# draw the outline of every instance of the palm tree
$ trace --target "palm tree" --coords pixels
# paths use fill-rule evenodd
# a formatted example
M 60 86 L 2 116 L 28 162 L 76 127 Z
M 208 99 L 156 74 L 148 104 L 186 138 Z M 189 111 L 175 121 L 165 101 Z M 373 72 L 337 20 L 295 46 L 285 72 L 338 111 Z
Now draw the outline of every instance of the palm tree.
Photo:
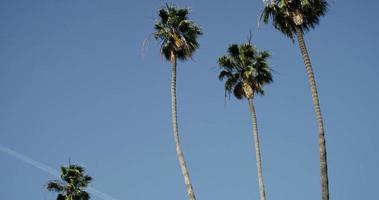
M 303 34 L 318 25 L 320 18 L 325 15 L 328 7 L 327 1 L 323 0 L 275 0 L 266 4 L 262 14 L 263 21 L 267 24 L 270 18 L 274 27 L 288 37 L 293 41 L 295 36 L 296 35 L 302 55 L 305 65 L 309 84 L 311 91 L 314 109 L 318 126 L 319 137 L 320 155 L 321 189 L 322 187 L 322 200 L 329 200 L 328 174 L 327 169 L 327 155 L 322 114 L 321 113 L 317 89 L 311 62 L 304 39 Z
M 153 34 L 156 40 L 160 40 L 161 44 L 160 51 L 162 56 L 172 64 L 171 94 L 172 123 L 174 139 L 175 141 L 177 155 L 184 180 L 189 200 L 196 200 L 189 174 L 180 142 L 177 119 L 177 110 L 176 87 L 176 75 L 177 59 L 184 61 L 191 58 L 196 49 L 198 49 L 199 45 L 197 41 L 198 36 L 203 34 L 200 27 L 188 18 L 190 11 L 188 8 L 178 8 L 174 5 L 166 5 L 166 7 L 159 10 L 159 18 L 155 23 L 155 31 Z
M 92 179 L 92 177 L 84 174 L 84 168 L 80 166 L 76 165 L 70 165 L 67 167 L 61 166 L 61 180 L 55 180 L 48 182 L 47 187 L 46 187 L 48 191 L 58 192 L 57 200 L 89 200 L 90 198 L 89 194 L 85 191 L 83 189 L 88 186 Z
M 263 86 L 272 82 L 272 77 L 270 68 L 268 67 L 267 58 L 271 55 L 266 51 L 258 51 L 250 42 L 242 45 L 233 44 L 229 46 L 227 54 L 219 58 L 218 63 L 221 69 L 218 79 L 222 80 L 226 79 L 225 84 L 225 96 L 233 93 L 236 98 L 241 100 L 245 98 L 247 99 L 252 120 L 253 130 L 253 135 L 255 147 L 256 160 L 258 175 L 258 182 L 259 186 L 260 200 L 265 200 L 265 190 L 262 171 L 260 144 L 258 134 L 257 120 L 256 113 L 253 101 L 255 94 L 264 94 Z

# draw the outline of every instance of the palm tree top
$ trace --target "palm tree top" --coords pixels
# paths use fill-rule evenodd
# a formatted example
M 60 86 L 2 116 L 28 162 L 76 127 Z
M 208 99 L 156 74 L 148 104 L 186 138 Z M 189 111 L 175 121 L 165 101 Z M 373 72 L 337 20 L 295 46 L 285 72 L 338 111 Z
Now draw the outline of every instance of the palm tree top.
M 261 17 L 266 25 L 271 17 L 272 23 L 274 27 L 280 31 L 285 35 L 293 40 L 295 34 L 297 29 L 303 32 L 306 32 L 318 25 L 320 18 L 326 14 L 328 7 L 328 2 L 325 0 L 273 0 L 269 3 L 267 2 L 263 11 Z
M 268 65 L 267 60 L 270 56 L 269 52 L 257 50 L 250 42 L 241 45 L 235 44 L 230 45 L 227 51 L 227 54 L 223 56 L 218 59 L 218 64 L 221 70 L 221 71 L 218 77 L 220 81 L 226 79 L 225 84 L 225 96 L 230 95 L 232 92 L 237 99 L 252 98 L 255 94 L 259 94 L 264 95 L 263 86 L 272 82 L 273 81 L 272 77 L 271 70 Z
M 92 177 L 85 175 L 85 169 L 78 165 L 71 165 L 71 164 L 67 167 L 61 166 L 61 180 L 55 180 L 48 182 L 47 186 L 47 190 L 59 193 L 57 199 L 58 200 L 86 200 L 90 199 L 89 194 L 83 189 L 92 181 Z
M 78 188 L 87 187 L 90 182 L 91 182 L 92 178 L 92 177 L 89 176 L 84 174 L 85 170 L 84 168 L 78 165 L 70 165 L 67 167 L 62 166 L 61 169 L 61 179 L 68 183 L 72 183 L 73 184 Z
M 199 47 L 199 43 L 197 41 L 198 36 L 202 34 L 201 28 L 197 24 L 187 18 L 190 13 L 190 8 L 178 8 L 174 5 L 165 4 L 167 5 L 159 10 L 159 17 L 156 21 L 154 27 L 155 31 L 153 34 L 156 40 L 160 40 L 161 44 L 160 50 L 162 55 L 168 60 L 171 60 L 171 54 L 175 54 L 176 57 L 181 60 L 185 60 L 191 58 L 195 50 Z

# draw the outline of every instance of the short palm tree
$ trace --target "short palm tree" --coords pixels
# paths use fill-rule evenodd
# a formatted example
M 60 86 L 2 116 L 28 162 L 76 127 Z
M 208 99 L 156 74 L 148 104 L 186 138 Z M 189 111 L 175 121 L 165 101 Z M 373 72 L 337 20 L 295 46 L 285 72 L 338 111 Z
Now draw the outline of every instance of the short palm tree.
M 180 142 L 177 119 L 177 110 L 176 87 L 176 76 L 177 60 L 186 60 L 191 58 L 196 49 L 198 49 L 199 45 L 197 41 L 198 36 L 202 34 L 200 27 L 192 21 L 188 19 L 189 9 L 185 8 L 178 8 L 174 5 L 166 5 L 166 7 L 159 10 L 159 17 L 154 26 L 155 30 L 153 34 L 155 38 L 161 42 L 161 46 L 160 51 L 162 56 L 172 64 L 171 93 L 172 123 L 177 155 L 186 187 L 189 200 L 196 200 L 189 174 Z
M 61 180 L 55 180 L 48 182 L 46 189 L 54 192 L 58 192 L 57 200 L 89 200 L 91 196 L 83 189 L 91 182 L 92 178 L 84 173 L 85 171 L 83 167 L 76 165 L 70 165 L 67 167 L 61 166 Z
M 256 160 L 258 175 L 258 179 L 260 198 L 261 200 L 265 200 L 265 190 L 263 178 L 262 169 L 259 137 L 258 134 L 257 120 L 256 113 L 253 101 L 255 94 L 259 94 L 263 95 L 264 93 L 263 86 L 272 82 L 272 77 L 270 68 L 268 66 L 267 60 L 270 55 L 267 51 L 258 51 L 250 42 L 242 45 L 233 44 L 229 46 L 227 54 L 219 58 L 218 63 L 220 67 L 221 71 L 219 75 L 219 80 L 225 80 L 225 95 L 230 95 L 232 92 L 236 98 L 240 100 L 246 98 L 248 101 L 249 109 L 251 114 L 253 129 L 253 135 L 255 147 Z
M 299 45 L 305 65 L 312 96 L 313 104 L 314 109 L 318 126 L 319 137 L 320 155 L 321 189 L 322 187 L 322 200 L 329 200 L 328 174 L 327 169 L 327 155 L 324 131 L 323 120 L 320 107 L 316 83 L 310 59 L 304 39 L 303 34 L 318 25 L 320 18 L 325 15 L 328 5 L 327 1 L 323 0 L 275 0 L 266 4 L 262 14 L 263 21 L 267 24 L 271 18 L 274 27 L 288 37 L 293 40 L 296 35 Z

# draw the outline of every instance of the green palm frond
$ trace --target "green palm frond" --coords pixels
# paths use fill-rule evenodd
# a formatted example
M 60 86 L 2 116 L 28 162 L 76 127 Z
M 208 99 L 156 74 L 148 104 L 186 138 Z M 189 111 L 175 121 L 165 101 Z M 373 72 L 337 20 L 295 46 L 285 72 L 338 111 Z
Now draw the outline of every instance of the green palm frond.
M 79 190 L 80 191 L 76 191 L 76 192 L 73 196 L 73 200 L 89 200 L 90 198 L 89 194 L 87 192 Z
M 233 74 L 231 77 L 226 80 L 225 85 L 225 92 L 229 94 L 231 94 L 235 86 L 240 82 L 239 77 L 237 74 Z
M 239 58 L 240 53 L 239 51 L 240 49 L 238 45 L 237 44 L 233 44 L 231 45 L 230 45 L 228 49 L 228 53 L 231 58 L 234 58 L 238 60 Z
M 223 56 L 218 59 L 218 64 L 221 68 L 225 68 L 226 70 L 231 71 L 238 65 L 234 60 L 227 56 Z
M 196 49 L 198 49 L 199 45 L 197 41 L 198 36 L 202 34 L 201 28 L 196 24 L 192 21 L 187 18 L 190 13 L 190 9 L 186 8 L 178 8 L 174 5 L 167 4 L 165 8 L 161 8 L 158 13 L 159 19 L 156 20 L 154 27 L 155 31 L 153 34 L 155 39 L 160 40 L 161 44 L 160 52 L 162 56 L 169 60 L 172 53 L 176 55 L 179 60 L 185 60 L 191 58 Z
M 50 191 L 59 192 L 63 192 L 65 188 L 63 184 L 62 186 L 62 183 L 57 180 L 52 181 L 48 182 L 47 186 L 46 187 L 47 190 Z
M 60 194 L 58 194 L 57 199 L 58 200 L 66 200 L 66 197 L 64 195 Z
M 245 99 L 245 93 L 243 88 L 243 84 L 241 81 L 237 83 L 233 89 L 233 93 L 234 95 L 237 99 L 242 100 L 244 97 Z
M 219 77 L 218 75 L 219 80 L 224 80 L 226 78 L 231 78 L 233 74 L 231 72 L 223 70 L 223 71 L 220 72 Z

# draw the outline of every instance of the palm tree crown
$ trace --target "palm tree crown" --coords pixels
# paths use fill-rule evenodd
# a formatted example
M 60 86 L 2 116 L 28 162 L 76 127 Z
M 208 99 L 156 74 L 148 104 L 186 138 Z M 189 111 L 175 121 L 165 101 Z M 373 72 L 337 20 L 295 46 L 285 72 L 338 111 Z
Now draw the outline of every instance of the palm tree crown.
M 61 180 L 57 180 L 51 181 L 47 184 L 47 190 L 57 192 L 59 193 L 57 199 L 58 200 L 86 200 L 90 199 L 89 194 L 85 191 L 83 189 L 88 186 L 92 179 L 92 177 L 85 175 L 84 172 L 85 171 L 83 167 L 76 165 L 70 165 L 67 167 L 61 166 Z
M 270 18 L 272 18 L 272 23 L 274 27 L 280 31 L 285 35 L 293 40 L 293 39 L 296 34 L 296 29 L 299 28 L 301 32 L 308 31 L 318 25 L 320 17 L 325 15 L 328 7 L 327 1 L 323 0 L 274 0 L 266 4 L 262 14 L 263 21 L 267 24 Z
M 155 38 L 161 40 L 161 53 L 167 60 L 171 60 L 171 54 L 174 53 L 177 58 L 181 60 L 185 60 L 192 57 L 193 52 L 200 46 L 197 41 L 197 37 L 202 34 L 200 27 L 192 21 L 188 19 L 187 15 L 190 13 L 190 9 L 186 8 L 178 8 L 174 5 L 166 5 L 166 8 L 161 8 L 159 11 L 159 19 L 155 23 L 155 31 L 153 34 Z
M 268 66 L 267 59 L 271 55 L 266 51 L 259 51 L 253 46 L 249 43 L 241 44 L 242 45 L 233 44 L 229 46 L 227 54 L 219 58 L 218 64 L 222 70 L 219 75 L 219 79 L 222 80 L 227 79 L 225 82 L 225 95 L 233 93 L 236 98 L 239 99 L 247 98 L 248 99 L 252 98 L 256 94 L 264 94 L 263 85 L 267 84 L 272 82 L 272 76 L 270 68 Z

